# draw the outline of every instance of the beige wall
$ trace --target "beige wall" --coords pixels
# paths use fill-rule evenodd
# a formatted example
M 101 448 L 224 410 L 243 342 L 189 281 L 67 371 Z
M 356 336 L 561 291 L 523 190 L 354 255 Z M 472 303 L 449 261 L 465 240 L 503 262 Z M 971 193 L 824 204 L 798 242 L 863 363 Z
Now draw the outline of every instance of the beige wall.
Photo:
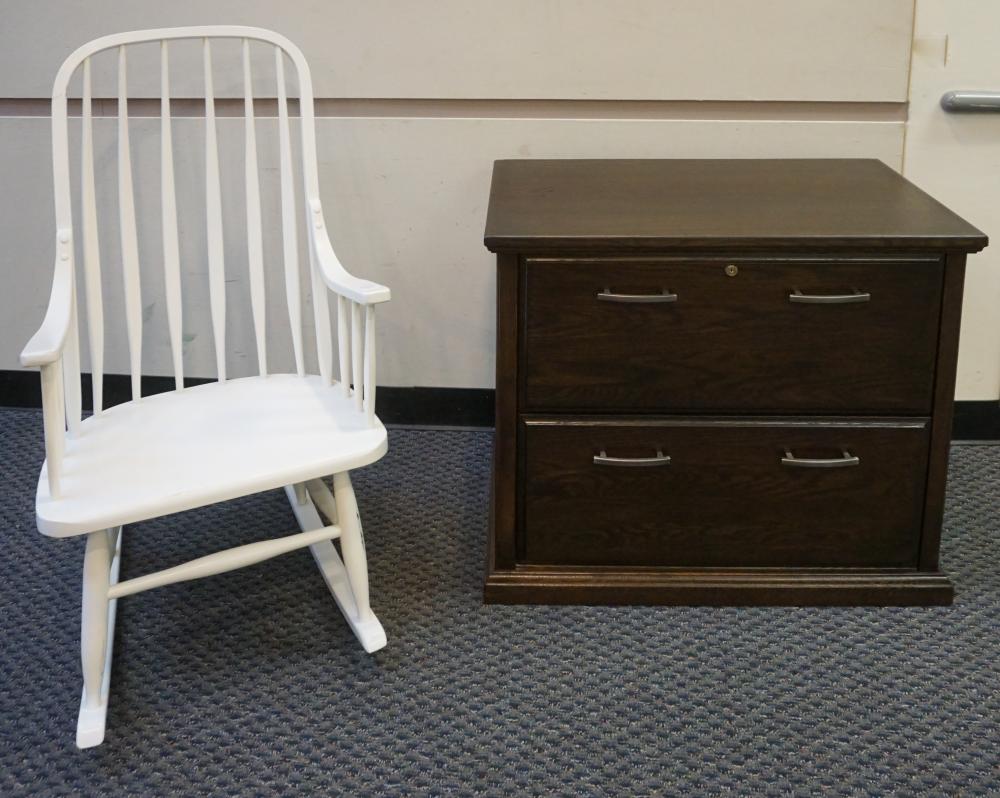
M 44 3 L 3 0 L 0 51 L 0 173 L 5 187 L 0 215 L 5 291 L 0 292 L 0 369 L 17 368 L 18 351 L 44 313 L 52 260 L 51 174 L 46 101 L 61 57 L 89 38 L 124 28 L 225 22 L 274 27 L 302 45 L 315 73 L 322 190 L 335 245 L 349 269 L 392 286 L 394 298 L 380 318 L 379 382 L 386 385 L 493 386 L 494 262 L 481 243 L 491 164 L 495 158 L 557 156 L 647 157 L 872 156 L 900 169 L 902 163 L 913 0 L 634 0 L 612 4 L 601 0 L 443 0 L 434 3 L 340 2 L 98 2 L 63 4 L 57 20 Z M 143 298 L 149 319 L 144 342 L 144 372 L 169 373 L 169 354 L 160 291 L 154 278 Z M 228 328 L 238 354 L 230 369 L 249 374 L 254 360 L 252 337 L 240 276 L 232 274 Z M 158 195 L 142 197 L 143 187 L 157 186 L 154 122 L 138 122 L 134 150 L 149 157 L 137 180 L 139 216 L 157 230 Z M 211 376 L 212 367 L 207 309 L 194 303 L 185 307 L 188 374 Z M 185 272 L 192 278 L 202 270 L 203 239 L 195 232 L 184 240 Z M 114 169 L 112 122 L 98 124 L 98 168 Z M 196 120 L 177 120 L 174 147 L 200 149 Z M 234 142 L 227 171 L 238 181 L 239 132 L 232 121 L 221 123 L 223 140 Z M 127 371 L 126 352 L 121 344 L 108 352 L 107 371 Z M 225 203 L 227 230 L 238 231 L 243 206 L 236 200 Z M 111 318 L 121 290 L 109 281 L 109 342 L 122 321 Z M 285 353 L 288 337 L 275 322 L 272 348 Z M 264 159 L 273 130 L 261 123 L 261 152 Z M 137 76 L 132 94 L 158 95 Z M 139 76 L 141 59 L 134 62 L 129 75 Z
M 430 0 L 421 3 L 402 0 L 285 0 L 90 0 L 80 3 L 3 0 L 3 46 L 0 50 L 0 97 L 47 97 L 56 68 L 69 51 L 91 38 L 122 30 L 196 24 L 248 24 L 271 28 L 288 36 L 305 50 L 313 71 L 316 96 L 402 98 L 524 98 L 750 100 L 905 100 L 912 0 L 505 0 Z M 157 87 L 155 78 L 148 83 L 151 97 Z

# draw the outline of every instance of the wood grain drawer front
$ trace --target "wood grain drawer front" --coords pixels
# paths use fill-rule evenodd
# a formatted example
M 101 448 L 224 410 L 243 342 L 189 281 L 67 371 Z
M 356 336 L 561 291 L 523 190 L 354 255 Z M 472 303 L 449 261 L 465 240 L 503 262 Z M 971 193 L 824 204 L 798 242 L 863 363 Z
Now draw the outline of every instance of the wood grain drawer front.
M 928 415 L 931 407 L 943 266 L 939 260 L 869 261 L 666 259 L 527 259 L 525 267 L 524 398 L 528 410 L 685 410 L 717 412 L 808 412 Z
M 552 418 L 524 421 L 523 518 L 521 549 L 525 562 L 535 564 L 705 567 L 917 567 L 929 430 L 925 421 L 833 420 L 757 420 L 565 421 Z

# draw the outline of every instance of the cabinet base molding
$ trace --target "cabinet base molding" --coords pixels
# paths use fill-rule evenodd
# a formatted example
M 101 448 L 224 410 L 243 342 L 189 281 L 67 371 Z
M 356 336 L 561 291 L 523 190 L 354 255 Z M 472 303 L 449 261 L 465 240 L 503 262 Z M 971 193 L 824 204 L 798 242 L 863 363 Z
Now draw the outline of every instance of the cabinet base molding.
M 902 570 L 858 569 L 631 569 L 600 567 L 581 568 L 533 566 L 518 566 L 512 571 L 493 570 L 487 575 L 484 592 L 485 603 L 516 604 L 746 606 L 947 606 L 953 602 L 954 585 L 943 573 Z

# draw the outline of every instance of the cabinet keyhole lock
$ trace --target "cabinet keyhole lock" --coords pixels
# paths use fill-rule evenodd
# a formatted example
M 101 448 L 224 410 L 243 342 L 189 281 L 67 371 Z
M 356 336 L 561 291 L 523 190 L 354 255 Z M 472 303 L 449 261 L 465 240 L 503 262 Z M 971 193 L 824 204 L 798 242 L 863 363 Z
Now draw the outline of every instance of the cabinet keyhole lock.
M 727 264 L 724 269 L 725 274 L 730 277 L 734 277 L 738 275 L 739 271 L 737 265 L 733 264 Z

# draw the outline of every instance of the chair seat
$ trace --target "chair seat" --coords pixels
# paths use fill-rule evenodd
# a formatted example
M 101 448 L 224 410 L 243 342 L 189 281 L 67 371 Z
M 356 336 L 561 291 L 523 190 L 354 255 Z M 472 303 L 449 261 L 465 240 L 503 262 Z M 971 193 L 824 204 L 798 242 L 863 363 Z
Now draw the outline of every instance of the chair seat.
M 378 460 L 387 450 L 386 430 L 377 417 L 372 427 L 336 385 L 325 385 L 319 376 L 267 375 L 210 383 L 176 392 L 155 395 L 114 407 L 82 421 L 79 434 L 67 436 L 60 497 L 50 498 L 46 467 L 41 470 L 36 499 L 37 526 L 43 534 L 58 537 L 76 535 L 178 512 L 363 466 Z

